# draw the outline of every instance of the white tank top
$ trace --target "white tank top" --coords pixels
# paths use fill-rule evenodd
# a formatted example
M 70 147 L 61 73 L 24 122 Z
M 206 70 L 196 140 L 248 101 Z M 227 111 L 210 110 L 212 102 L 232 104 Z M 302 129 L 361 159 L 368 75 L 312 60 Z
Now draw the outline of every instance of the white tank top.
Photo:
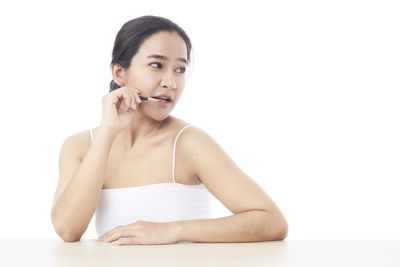
M 131 187 L 108 189 L 102 189 L 95 212 L 95 221 L 97 234 L 99 237 L 110 230 L 121 225 L 127 225 L 139 220 L 157 222 L 166 222 L 183 220 L 206 219 L 211 217 L 211 213 L 209 196 L 209 192 L 203 184 L 195 185 L 187 185 L 175 182 L 174 172 L 175 166 L 175 149 L 177 140 L 179 136 L 190 124 L 180 130 L 176 137 L 174 142 L 172 168 L 172 182 L 162 183 Z M 93 133 L 91 128 L 90 130 L 92 142 L 93 140 Z

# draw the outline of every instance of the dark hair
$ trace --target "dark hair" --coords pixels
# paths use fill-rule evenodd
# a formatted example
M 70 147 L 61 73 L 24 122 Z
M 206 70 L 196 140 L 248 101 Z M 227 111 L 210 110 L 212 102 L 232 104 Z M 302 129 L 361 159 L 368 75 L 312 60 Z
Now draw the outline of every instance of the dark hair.
M 143 16 L 131 20 L 125 23 L 119 31 L 116 37 L 112 53 L 112 60 L 110 66 L 115 63 L 117 63 L 122 67 L 126 69 L 130 67 L 131 59 L 137 52 L 140 46 L 146 38 L 153 34 L 161 31 L 176 32 L 185 41 L 187 49 L 187 56 L 188 64 L 190 61 L 190 54 L 192 47 L 191 41 L 182 28 L 181 28 L 175 23 L 166 18 L 155 16 Z M 110 92 L 121 87 L 112 80 L 110 84 Z

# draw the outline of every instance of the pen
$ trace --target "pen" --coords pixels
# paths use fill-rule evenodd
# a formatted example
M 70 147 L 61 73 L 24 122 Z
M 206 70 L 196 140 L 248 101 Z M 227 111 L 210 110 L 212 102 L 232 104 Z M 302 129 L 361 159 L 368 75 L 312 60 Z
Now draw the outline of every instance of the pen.
M 139 96 L 141 100 L 145 100 L 149 101 L 149 100 L 161 102 L 169 102 L 171 101 L 161 99 L 153 98 L 154 97 L 149 97 Z

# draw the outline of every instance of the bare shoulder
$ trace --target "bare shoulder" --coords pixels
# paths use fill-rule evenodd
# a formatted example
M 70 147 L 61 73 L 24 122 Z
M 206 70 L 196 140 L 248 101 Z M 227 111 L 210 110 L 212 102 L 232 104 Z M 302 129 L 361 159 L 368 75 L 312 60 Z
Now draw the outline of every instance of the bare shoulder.
M 75 133 L 67 137 L 64 141 L 62 146 L 62 150 L 65 150 L 69 152 L 69 154 L 73 154 L 81 159 L 83 159 L 83 158 L 91 144 L 90 133 L 90 129 Z
M 201 150 L 199 151 L 203 151 L 206 149 L 222 149 L 222 148 L 211 135 L 206 132 L 206 131 L 195 125 L 192 125 L 183 131 L 182 136 L 183 141 L 181 142 L 188 148 L 195 148 Z
M 181 150 L 185 156 L 186 163 L 192 166 L 194 172 L 200 181 L 203 175 L 203 179 L 204 177 L 203 173 L 207 172 L 207 168 L 212 161 L 215 164 L 221 163 L 221 159 L 227 160 L 229 161 L 230 159 L 226 153 L 220 145 L 205 131 L 199 127 L 194 125 L 191 125 L 182 132 L 179 138 L 179 146 Z

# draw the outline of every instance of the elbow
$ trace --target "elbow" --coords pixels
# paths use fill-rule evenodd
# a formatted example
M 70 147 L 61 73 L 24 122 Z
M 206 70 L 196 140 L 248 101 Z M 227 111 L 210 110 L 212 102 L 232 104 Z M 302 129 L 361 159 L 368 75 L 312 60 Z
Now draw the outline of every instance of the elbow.
M 54 227 L 56 232 L 61 239 L 66 242 L 75 242 L 80 241 L 82 235 L 73 230 L 69 228 Z
M 81 235 L 67 231 L 62 231 L 58 233 L 57 233 L 61 238 L 63 241 L 68 242 L 76 242 L 80 241 L 81 237 Z
M 286 219 L 282 216 L 282 220 L 278 223 L 278 225 L 275 237 L 277 238 L 274 240 L 278 240 L 281 241 L 285 239 L 288 235 L 288 224 Z
M 283 241 L 288 235 L 288 225 L 286 221 L 285 222 L 283 226 L 282 224 L 282 227 L 277 232 L 275 236 L 275 240 L 279 241 Z
M 52 215 L 52 219 L 53 227 L 58 236 L 64 241 L 67 242 L 75 242 L 80 241 L 81 238 L 83 234 L 78 231 L 74 230 L 73 227 L 69 226 L 70 225 L 65 225 L 65 223 L 62 223 L 57 220 L 56 221 Z
M 270 212 L 269 220 L 270 221 L 266 223 L 267 227 L 265 231 L 264 240 L 267 241 L 281 241 L 287 238 L 288 234 L 288 223 L 284 216 L 280 213 L 277 215 L 272 215 Z

